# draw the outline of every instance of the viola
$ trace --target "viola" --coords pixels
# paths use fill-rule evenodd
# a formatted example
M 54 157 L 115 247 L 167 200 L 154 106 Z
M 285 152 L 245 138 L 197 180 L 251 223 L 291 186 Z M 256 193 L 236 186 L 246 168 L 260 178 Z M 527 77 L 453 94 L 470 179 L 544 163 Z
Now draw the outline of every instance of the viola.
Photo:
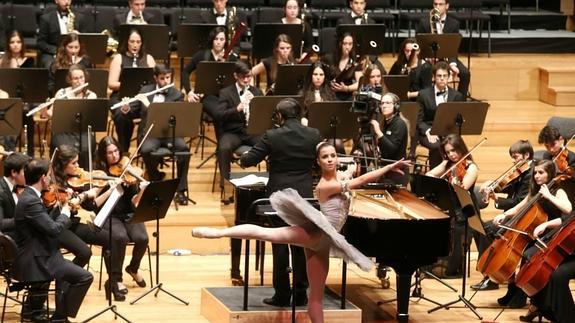
M 495 180 L 487 187 L 486 191 L 491 192 L 491 191 L 497 193 L 504 191 L 507 186 L 512 182 L 521 176 L 525 171 L 529 170 L 530 166 L 529 160 L 525 159 L 514 164 L 500 176 Z
M 513 217 L 504 223 L 496 234 L 497 237 L 479 259 L 477 263 L 477 270 L 481 272 L 484 276 L 489 276 L 494 282 L 501 283 L 506 283 L 514 273 L 521 260 L 526 246 L 533 240 L 532 233 L 537 226 L 547 221 L 548 216 L 541 207 L 538 202 L 542 193 L 537 193 L 534 197 L 530 198 L 524 208 Z M 566 177 L 562 175 L 555 178 L 547 184 L 550 190 L 558 186 Z M 504 228 L 510 228 L 514 230 L 508 230 Z M 527 231 L 527 235 L 523 234 Z
M 465 177 L 469 161 L 466 159 L 461 162 L 451 169 L 451 172 L 447 175 L 449 183 L 453 183 L 453 181 L 455 178 L 457 183 L 461 183 Z
M 77 199 L 73 199 L 71 195 L 67 191 L 67 190 L 55 184 L 51 184 L 47 190 L 45 190 L 41 193 L 41 197 L 44 204 L 47 208 L 52 208 L 57 205 L 63 205 L 68 204 L 72 210 L 78 210 L 80 206 L 80 201 Z
M 109 180 L 116 180 L 118 177 L 112 177 L 107 175 L 104 171 L 100 170 L 93 170 L 90 177 L 90 172 L 78 167 L 75 174 L 68 177 L 67 182 L 68 185 L 75 190 L 79 190 L 82 189 L 92 181 L 92 186 L 97 187 L 102 187 L 106 186 Z
M 568 224 L 558 228 L 545 248 L 533 255 L 525 265 L 521 268 L 516 277 L 516 284 L 530 297 L 541 291 L 547 284 L 553 273 L 562 262 L 566 256 L 572 254 L 575 250 L 575 225 L 574 216 L 566 223 Z
M 146 181 L 142 176 L 144 171 L 141 168 L 132 166 L 130 164 L 130 158 L 124 156 L 115 164 L 109 167 L 109 172 L 112 176 L 121 177 L 124 183 L 128 185 L 134 185 L 141 181 Z

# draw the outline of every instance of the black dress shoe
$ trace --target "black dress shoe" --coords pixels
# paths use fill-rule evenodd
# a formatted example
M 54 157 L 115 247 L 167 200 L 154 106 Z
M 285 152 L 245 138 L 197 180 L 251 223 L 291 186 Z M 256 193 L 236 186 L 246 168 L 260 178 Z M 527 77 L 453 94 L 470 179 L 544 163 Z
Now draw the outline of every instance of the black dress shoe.
M 516 293 L 521 292 L 521 290 L 513 283 L 509 283 L 508 286 L 506 294 L 502 297 L 497 299 L 498 304 L 502 306 L 508 306 L 511 300 L 515 297 Z
M 142 278 L 142 279 L 138 281 L 138 273 L 137 271 L 135 272 L 131 270 L 129 266 L 125 268 L 125 270 L 133 279 L 139 287 L 146 287 L 146 283 L 145 279 Z
M 535 307 L 534 306 L 530 306 L 526 315 L 521 315 L 518 319 L 522 322 L 533 322 L 533 321 L 536 317 L 540 323 L 543 316 L 541 312 Z
M 271 298 L 267 298 L 263 299 L 263 303 L 267 304 L 268 305 L 279 307 L 289 307 L 290 305 L 289 297 L 288 299 L 282 299 L 274 297 L 269 297 Z
M 174 198 L 175 202 L 179 205 L 188 205 L 188 200 L 184 192 L 185 191 L 178 191 L 175 196 Z
M 499 285 L 489 279 L 484 279 L 484 280 L 477 284 L 475 284 L 469 287 L 473 290 L 479 291 L 494 290 L 499 288 Z
M 306 294 L 305 296 L 301 297 L 295 297 L 295 305 L 298 306 L 306 306 L 308 303 L 308 299 Z

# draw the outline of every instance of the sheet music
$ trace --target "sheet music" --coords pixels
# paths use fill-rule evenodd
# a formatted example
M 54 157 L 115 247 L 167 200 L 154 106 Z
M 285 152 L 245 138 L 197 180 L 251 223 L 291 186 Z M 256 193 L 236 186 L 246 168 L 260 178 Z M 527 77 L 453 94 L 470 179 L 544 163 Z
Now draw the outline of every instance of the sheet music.
M 232 179 L 229 181 L 235 186 L 248 186 L 263 185 L 267 185 L 269 179 L 267 177 L 257 176 L 253 174 L 248 175 L 240 178 Z
M 124 193 L 123 189 L 121 185 L 117 185 L 114 189 L 102 208 L 100 210 L 96 216 L 93 221 L 94 225 L 101 228 L 107 219 L 110 213 L 117 203 L 119 199 Z

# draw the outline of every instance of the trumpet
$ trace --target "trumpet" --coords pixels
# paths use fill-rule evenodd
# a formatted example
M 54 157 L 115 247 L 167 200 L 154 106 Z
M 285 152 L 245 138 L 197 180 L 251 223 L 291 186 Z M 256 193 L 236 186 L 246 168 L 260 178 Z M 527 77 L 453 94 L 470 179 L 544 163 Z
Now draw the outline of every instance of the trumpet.
M 436 24 L 441 21 L 441 18 L 439 10 L 440 9 L 434 8 L 432 10 L 431 8 L 429 15 L 429 19 L 431 31 L 432 34 L 437 34 L 438 32 Z
M 110 107 L 110 110 L 114 110 L 124 105 L 134 102 L 139 101 L 138 96 L 131 98 L 117 103 Z M 174 86 L 174 82 L 165 86 L 155 90 L 141 94 L 137 94 L 140 95 L 148 96 L 153 95 L 162 92 Z

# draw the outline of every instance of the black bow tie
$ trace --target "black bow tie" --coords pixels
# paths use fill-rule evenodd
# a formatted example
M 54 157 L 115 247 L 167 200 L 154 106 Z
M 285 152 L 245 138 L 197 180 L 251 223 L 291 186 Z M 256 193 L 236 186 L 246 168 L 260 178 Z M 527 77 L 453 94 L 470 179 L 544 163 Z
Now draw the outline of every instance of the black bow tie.
M 66 11 L 60 11 L 58 12 L 61 17 L 66 17 L 68 16 L 68 12 Z
M 436 96 L 441 96 L 446 94 L 446 90 L 442 90 L 444 91 L 438 91 L 436 94 Z
M 445 20 L 441 20 L 440 22 L 441 24 L 445 24 Z
M 363 16 L 356 16 L 352 18 L 355 20 L 362 20 L 363 18 Z
M 140 20 L 141 18 L 141 16 L 132 16 L 131 20 Z
M 216 18 L 219 17 L 225 17 L 226 16 L 225 13 L 222 13 L 220 14 L 217 13 L 215 14 Z

